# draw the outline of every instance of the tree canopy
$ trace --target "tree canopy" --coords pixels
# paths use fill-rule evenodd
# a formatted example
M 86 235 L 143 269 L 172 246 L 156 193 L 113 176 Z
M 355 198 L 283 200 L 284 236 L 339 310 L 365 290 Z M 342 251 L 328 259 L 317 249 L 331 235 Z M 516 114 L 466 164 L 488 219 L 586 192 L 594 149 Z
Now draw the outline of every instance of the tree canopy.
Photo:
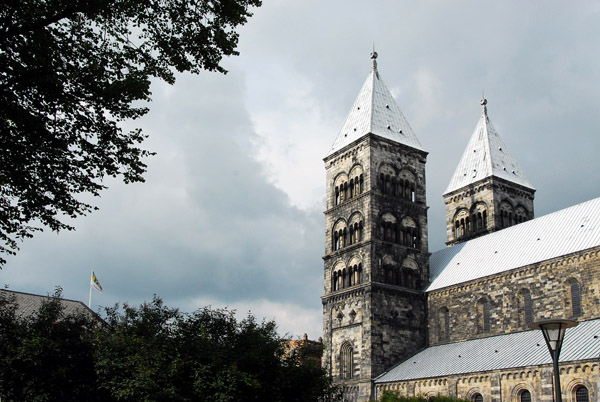
M 310 361 L 302 361 L 285 353 L 285 341 L 277 335 L 275 322 L 271 321 L 258 322 L 251 314 L 239 321 L 231 310 L 203 308 L 189 314 L 165 306 L 159 297 L 139 307 L 108 308 L 105 322 L 94 320 L 88 314 L 65 315 L 59 298 L 51 298 L 31 317 L 18 317 L 14 301 L 0 296 L 0 398 L 4 401 L 47 401 L 51 400 L 72 401 L 207 401 L 211 402 L 267 400 L 277 402 L 340 401 L 342 396 L 322 367 Z
M 125 132 L 119 123 L 143 116 L 149 109 L 136 101 L 150 101 L 150 79 L 157 78 L 173 84 L 176 71 L 197 73 L 203 70 L 226 72 L 220 65 L 223 56 L 237 55 L 238 29 L 252 15 L 249 8 L 261 6 L 261 0 L 9 0 L 0 2 L 0 253 L 13 254 L 18 248 L 17 241 L 27 237 L 46 226 L 55 231 L 74 228 L 64 220 L 92 212 L 95 206 L 80 199 L 82 193 L 98 196 L 105 187 L 104 177 L 120 177 L 126 182 L 141 182 L 146 168 L 144 158 L 152 153 L 140 147 L 145 137 L 141 129 Z M 7 261 L 0 256 L 0 266 Z

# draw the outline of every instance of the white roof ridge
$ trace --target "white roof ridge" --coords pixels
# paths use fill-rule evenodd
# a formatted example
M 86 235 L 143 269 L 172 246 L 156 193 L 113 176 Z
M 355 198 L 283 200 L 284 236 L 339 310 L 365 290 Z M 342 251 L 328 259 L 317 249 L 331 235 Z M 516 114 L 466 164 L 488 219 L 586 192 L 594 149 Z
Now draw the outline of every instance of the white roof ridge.
M 487 99 L 481 101 L 482 109 L 481 116 L 450 181 L 444 195 L 491 176 L 495 176 L 531 189 L 535 190 L 516 160 L 496 130 L 487 113 Z
M 424 151 L 419 141 L 386 85 L 381 78 L 376 65 L 377 53 L 373 52 L 371 56 L 372 62 L 372 68 L 349 112 L 327 156 L 332 154 L 368 134 L 372 134 Z

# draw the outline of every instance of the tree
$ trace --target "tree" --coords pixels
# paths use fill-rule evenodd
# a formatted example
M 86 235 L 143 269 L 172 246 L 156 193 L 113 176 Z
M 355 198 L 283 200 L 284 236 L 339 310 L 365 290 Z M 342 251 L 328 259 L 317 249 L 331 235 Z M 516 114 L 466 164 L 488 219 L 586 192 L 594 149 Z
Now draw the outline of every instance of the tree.
M 166 307 L 158 296 L 137 308 L 125 305 L 122 313 L 117 307 L 108 309 L 105 323 L 85 313 L 66 314 L 59 293 L 45 302 L 37 312 L 28 317 L 18 316 L 15 302 L 0 293 L 0 400 L 5 401 L 141 401 L 219 401 L 330 402 L 342 401 L 341 394 L 323 368 L 316 364 L 287 357 L 284 352 L 284 341 L 277 335 L 275 323 L 271 321 L 258 322 L 251 314 L 239 321 L 230 310 L 205 308 L 185 315 L 176 309 Z
M 114 398 L 120 401 L 186 401 L 199 400 L 211 402 L 267 400 L 277 402 L 340 401 L 341 395 L 332 384 L 331 379 L 320 366 L 313 364 L 299 364 L 298 360 L 286 357 L 284 351 L 285 342 L 277 335 L 275 322 L 269 321 L 258 322 L 251 314 L 239 322 L 230 310 L 203 308 L 191 314 L 182 314 L 178 310 L 165 307 L 159 298 L 144 304 L 139 308 L 125 306 L 123 315 L 113 308 L 108 311 L 108 331 L 99 337 L 96 366 L 102 386 Z
M 17 314 L 17 306 L 14 299 L 4 294 L 0 294 L 0 400 L 5 401 L 73 401 L 110 401 L 98 386 L 93 357 L 94 345 L 92 334 L 100 321 L 89 313 L 66 314 L 60 300 L 61 292 L 59 288 L 54 296 L 45 300 L 37 312 L 28 317 Z
M 46 226 L 55 231 L 74 228 L 63 217 L 74 218 L 91 212 L 96 207 L 80 199 L 82 194 L 97 196 L 106 187 L 102 180 L 107 177 L 121 177 L 126 183 L 142 181 L 146 166 L 143 159 L 152 153 L 140 147 L 145 136 L 139 128 L 125 133 L 119 123 L 142 116 L 149 110 L 137 101 L 150 101 L 150 79 L 155 77 L 173 84 L 176 71 L 197 73 L 204 69 L 226 73 L 220 65 L 223 56 L 235 55 L 238 38 L 236 28 L 244 24 L 251 15 L 248 8 L 261 5 L 261 0 L 9 0 L 0 2 L 0 253 L 13 254 L 18 250 L 18 242 Z M 0 256 L 0 267 L 7 262 Z

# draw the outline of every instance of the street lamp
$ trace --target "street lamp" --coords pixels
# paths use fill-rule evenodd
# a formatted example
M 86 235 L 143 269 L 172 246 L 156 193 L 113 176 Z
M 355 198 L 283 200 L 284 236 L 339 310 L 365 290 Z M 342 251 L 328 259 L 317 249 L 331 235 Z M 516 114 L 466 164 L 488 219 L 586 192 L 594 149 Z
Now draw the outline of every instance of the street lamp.
M 554 375 L 555 389 L 555 402 L 562 402 L 562 398 L 560 384 L 559 368 L 558 367 L 559 357 L 566 329 L 578 325 L 578 322 L 570 320 L 560 319 L 555 319 L 553 320 L 544 320 L 529 324 L 529 329 L 540 329 L 542 332 L 552 358 Z

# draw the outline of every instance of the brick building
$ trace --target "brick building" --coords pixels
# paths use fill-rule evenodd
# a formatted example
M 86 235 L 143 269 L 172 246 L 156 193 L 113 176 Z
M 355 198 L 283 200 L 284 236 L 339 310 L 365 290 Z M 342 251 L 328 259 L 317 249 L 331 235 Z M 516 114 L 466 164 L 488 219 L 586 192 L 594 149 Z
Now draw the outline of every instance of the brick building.
M 431 254 L 428 250 L 425 168 L 427 154 L 380 77 L 373 52 L 371 71 L 324 161 L 326 169 L 326 197 L 323 313 L 324 317 L 323 362 L 337 382 L 345 388 L 348 401 L 376 399 L 386 388 L 407 396 L 447 394 L 479 401 L 551 401 L 553 393 L 552 364 L 541 332 L 528 330 L 530 322 L 551 318 L 569 318 L 581 323 L 568 331 L 561 357 L 562 387 L 564 401 L 599 401 L 600 309 L 600 198 L 534 220 L 534 189 L 488 118 L 487 102 L 483 99 L 481 117 L 443 197 L 446 205 L 447 248 Z

